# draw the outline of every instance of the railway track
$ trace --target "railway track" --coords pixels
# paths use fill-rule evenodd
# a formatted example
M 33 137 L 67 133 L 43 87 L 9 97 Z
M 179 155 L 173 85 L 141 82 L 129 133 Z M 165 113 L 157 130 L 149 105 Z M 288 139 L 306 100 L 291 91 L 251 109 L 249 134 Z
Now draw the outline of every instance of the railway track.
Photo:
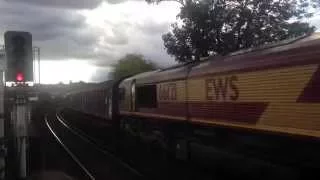
M 85 137 L 93 143 L 103 149 L 114 152 L 120 158 L 125 162 L 126 162 L 143 174 L 148 179 L 153 179 L 157 180 L 164 179 L 183 179 L 188 180 L 199 179 L 199 178 L 204 180 L 211 179 L 214 177 L 211 173 L 206 172 L 207 170 L 203 169 L 198 166 L 190 164 L 185 162 L 177 161 L 165 161 L 168 159 L 163 159 L 163 155 L 160 150 L 155 147 L 153 147 L 149 144 L 138 140 L 134 137 L 123 135 L 115 137 L 108 131 L 113 129 L 97 129 L 97 131 L 93 131 L 96 127 L 94 124 L 92 128 L 88 125 L 84 126 L 84 124 L 78 121 L 84 120 L 80 118 L 84 118 L 85 122 L 89 122 L 89 119 L 83 117 L 79 117 L 75 116 L 70 120 L 71 116 L 65 117 L 63 113 L 58 113 L 57 116 L 67 125 L 72 126 L 75 131 Z M 108 142 L 112 140 L 112 135 L 116 140 L 118 142 Z M 217 179 L 216 177 L 213 179 Z
M 56 115 L 46 116 L 45 123 L 48 129 L 52 135 L 56 140 L 63 148 L 66 152 L 77 164 L 86 176 L 82 178 L 91 180 L 100 179 L 134 180 L 146 178 L 142 174 L 133 168 L 111 153 L 97 146 L 93 140 L 89 137 L 84 134 L 78 132 L 71 127 L 61 119 L 58 114 L 54 114 Z
M 123 152 L 117 152 L 123 159 L 144 174 L 153 179 L 176 179 L 176 178 L 188 180 L 199 179 L 233 179 L 237 177 L 245 177 L 245 179 L 283 179 L 283 177 L 291 179 L 299 179 L 296 173 L 289 168 L 276 165 L 256 159 L 244 157 L 231 157 L 226 160 L 222 160 L 221 153 L 217 153 L 216 157 L 211 157 L 212 159 L 205 158 L 202 162 L 181 163 L 177 162 L 161 162 L 161 157 L 153 152 L 144 151 L 149 148 L 148 145 L 138 141 L 133 137 L 130 139 L 125 139 L 120 145 L 125 146 L 118 149 Z M 103 141 L 98 138 L 103 138 L 102 133 L 97 131 L 107 132 L 106 128 L 95 131 L 91 130 L 96 128 L 95 124 L 90 128 L 91 123 L 83 123 L 86 122 L 94 122 L 90 118 L 86 118 L 76 114 L 68 115 L 61 113 L 62 118 L 66 118 L 64 121 L 75 127 L 79 128 L 78 131 L 95 140 L 98 144 L 103 145 Z M 204 166 L 199 165 L 206 161 L 214 161 L 216 165 L 213 165 L 208 162 L 208 165 L 204 164 Z M 78 117 L 75 119 L 71 117 Z
M 124 137 L 122 136 L 117 140 L 120 147 L 110 147 L 116 144 L 108 143 L 110 139 L 110 133 L 106 135 L 109 129 L 96 129 L 96 131 L 92 130 L 96 128 L 96 125 L 90 124 L 85 124 L 88 122 L 92 122 L 91 118 L 80 116 L 75 115 L 77 114 L 65 116 L 67 114 L 59 113 L 59 117 L 66 123 L 73 127 L 78 133 L 82 134 L 99 146 L 104 149 L 116 149 L 116 153 L 121 159 L 137 169 L 145 175 L 149 179 L 180 179 L 190 180 L 199 179 L 205 180 L 214 179 L 216 180 L 229 178 L 237 176 L 230 173 L 223 173 L 215 171 L 215 169 L 202 166 L 202 165 L 192 162 L 179 161 L 170 159 L 171 160 L 166 159 L 163 155 L 160 149 L 138 139 L 129 135 Z M 107 142 L 103 140 L 103 138 L 108 139 Z M 86 123 L 82 122 L 85 121 Z

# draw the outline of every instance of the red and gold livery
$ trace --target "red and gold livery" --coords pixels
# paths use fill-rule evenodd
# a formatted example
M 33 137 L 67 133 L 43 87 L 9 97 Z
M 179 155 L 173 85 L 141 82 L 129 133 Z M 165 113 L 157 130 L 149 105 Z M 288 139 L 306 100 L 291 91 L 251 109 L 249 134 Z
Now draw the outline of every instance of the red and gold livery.
M 320 61 L 320 37 L 318 33 L 305 38 L 289 41 L 276 46 L 250 51 L 241 51 L 222 57 L 214 57 L 206 61 L 168 69 L 155 71 L 137 75 L 123 81 L 119 87 L 125 90 L 125 95 L 121 102 L 127 106 L 120 106 L 120 115 L 132 115 L 146 117 L 155 117 L 173 121 L 186 121 L 192 124 L 203 124 L 207 126 L 221 126 L 229 128 L 237 128 L 303 136 L 320 137 L 320 71 L 319 67 Z M 155 96 L 152 101 L 143 100 L 151 97 Z M 143 95 L 137 96 L 141 90 Z M 148 102 L 139 104 L 143 101 Z

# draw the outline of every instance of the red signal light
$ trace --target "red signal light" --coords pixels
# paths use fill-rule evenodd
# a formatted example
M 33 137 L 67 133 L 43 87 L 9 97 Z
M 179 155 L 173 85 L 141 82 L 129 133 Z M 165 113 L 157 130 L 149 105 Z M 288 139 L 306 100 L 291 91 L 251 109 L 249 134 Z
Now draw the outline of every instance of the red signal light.
M 16 80 L 20 82 L 24 80 L 24 75 L 21 73 L 17 73 L 16 78 Z

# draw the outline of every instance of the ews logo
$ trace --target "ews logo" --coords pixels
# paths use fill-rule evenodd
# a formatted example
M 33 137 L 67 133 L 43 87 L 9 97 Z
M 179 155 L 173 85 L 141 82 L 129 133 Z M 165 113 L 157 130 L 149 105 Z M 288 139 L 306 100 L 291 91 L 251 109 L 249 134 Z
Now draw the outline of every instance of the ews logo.
M 229 76 L 224 77 L 221 77 L 209 79 L 206 80 L 207 99 L 209 100 L 220 101 L 226 101 L 230 100 L 235 101 L 239 98 L 239 91 L 237 86 L 236 83 L 238 80 L 237 76 Z

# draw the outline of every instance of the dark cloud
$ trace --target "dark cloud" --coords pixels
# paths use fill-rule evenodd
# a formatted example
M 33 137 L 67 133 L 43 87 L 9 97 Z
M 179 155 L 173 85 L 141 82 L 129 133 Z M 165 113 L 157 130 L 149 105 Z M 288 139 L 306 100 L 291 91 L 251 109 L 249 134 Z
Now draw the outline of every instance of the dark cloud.
M 30 5 L 44 6 L 51 7 L 65 8 L 76 9 L 92 9 L 98 6 L 103 0 L 5 0 L 5 1 L 13 3 L 22 3 Z
M 21 6 L 21 9 L 16 9 L 16 12 L 12 11 L 7 11 L 3 6 L 0 10 L 0 15 L 1 25 L 0 23 L 1 30 L 16 29 L 24 30 L 32 32 L 34 36 L 34 40 L 42 41 L 52 39 L 56 37 L 64 34 L 70 30 L 76 29 L 80 28 L 84 26 L 84 21 L 85 21 L 84 17 L 80 16 L 69 11 L 53 9 L 46 9 L 46 10 L 35 8 L 29 8 L 25 10 Z
M 41 58 L 45 60 L 48 59 L 52 60 L 57 59 L 84 58 L 95 57 L 94 52 L 93 54 L 94 47 L 98 40 L 99 32 L 89 28 L 85 21 L 85 17 L 74 11 L 65 9 L 47 8 L 40 8 L 23 4 L 0 2 L 0 33 L 3 33 L 8 30 L 28 31 L 32 33 L 34 42 L 33 41 L 34 46 L 39 46 L 41 49 Z
M 110 4 L 119 4 L 128 1 L 146 1 L 144 0 L 4 0 L 4 1 L 12 3 L 17 3 L 15 4 L 21 3 L 31 5 L 41 6 L 48 7 L 62 8 L 73 9 L 91 9 L 95 8 L 103 2 L 106 2 Z
M 152 16 L 143 15 L 143 13 L 139 14 L 140 9 L 134 18 L 130 17 L 137 11 L 128 6 L 133 4 L 127 3 L 114 5 L 115 1 L 108 1 L 103 5 L 108 6 L 106 10 L 109 8 L 111 13 L 96 26 L 88 23 L 84 11 L 78 11 L 85 6 L 84 0 L 77 1 L 77 0 L 67 2 L 60 0 L 53 4 L 54 1 L 48 0 L 42 2 L 35 0 L 31 0 L 30 3 L 17 3 L 17 0 L 11 1 L 0 1 L 0 32 L 2 35 L 6 30 L 28 31 L 32 33 L 34 46 L 40 47 L 41 51 L 41 60 L 64 60 L 68 59 L 85 60 L 98 68 L 97 72 L 90 78 L 95 81 L 105 80 L 110 69 L 106 68 L 111 66 L 117 62 L 117 60 L 129 53 L 139 53 L 161 65 L 169 65 L 173 62 L 172 58 L 167 55 L 163 47 L 161 35 L 166 32 L 169 26 L 169 22 L 163 21 L 157 22 L 157 19 Z M 143 2 L 135 4 L 135 9 L 143 5 L 144 8 L 149 7 Z M 89 7 L 93 7 L 101 1 L 94 1 Z M 114 15 L 117 21 L 109 17 Z M 115 12 L 112 11 L 114 7 L 118 8 Z M 75 1 L 80 4 L 74 5 Z M 41 2 L 35 6 L 37 1 Z M 0 40 L 4 39 L 1 35 Z

